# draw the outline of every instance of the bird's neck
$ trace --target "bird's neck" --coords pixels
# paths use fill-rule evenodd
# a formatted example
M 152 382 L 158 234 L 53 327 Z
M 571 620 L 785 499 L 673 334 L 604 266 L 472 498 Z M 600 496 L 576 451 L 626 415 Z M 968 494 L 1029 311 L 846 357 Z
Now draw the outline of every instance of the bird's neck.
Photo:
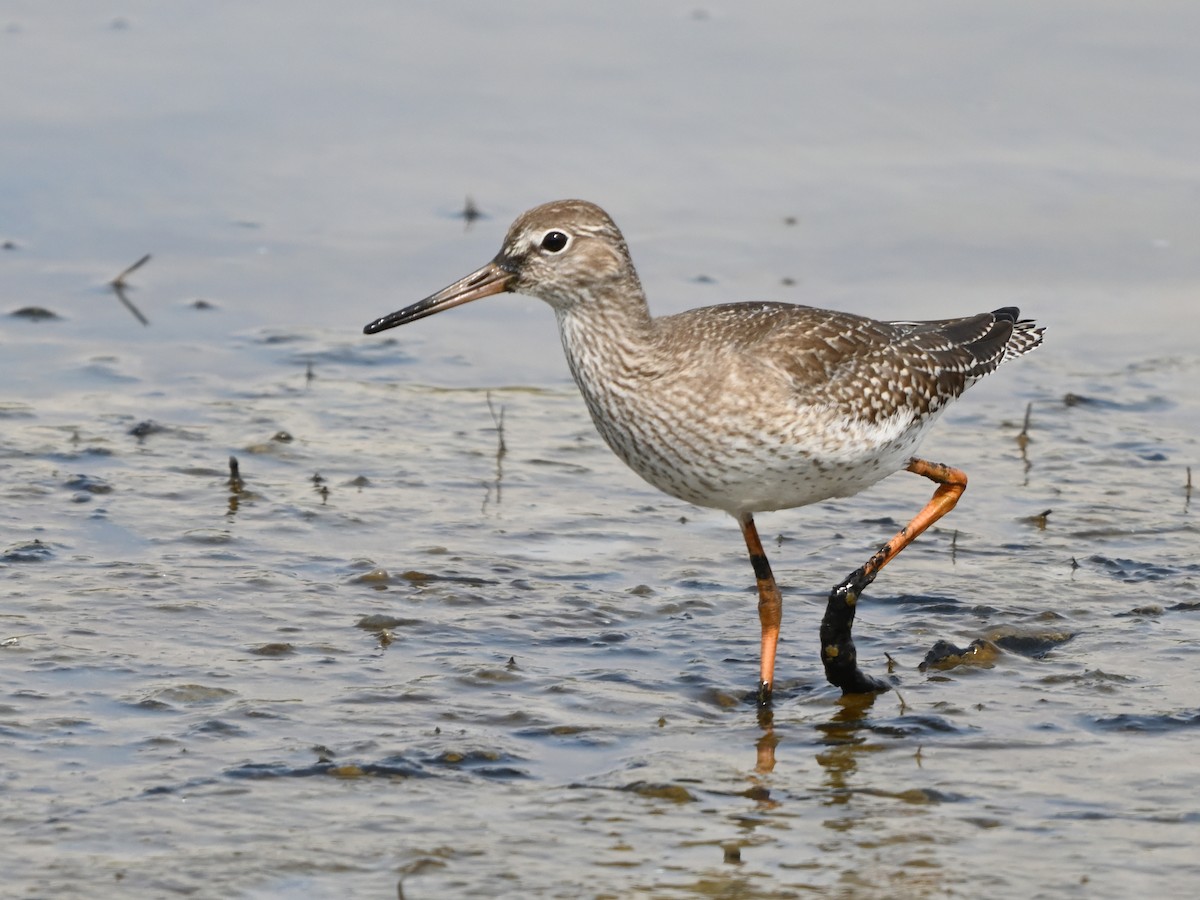
M 556 311 L 561 339 L 568 362 L 576 382 L 586 395 L 590 385 L 626 379 L 644 365 L 653 352 L 655 337 L 653 322 L 639 284 L 632 290 L 626 289 L 608 296 L 595 296 Z
M 636 292 L 624 291 L 618 302 L 600 302 L 556 310 L 561 338 L 570 370 L 600 434 L 618 456 L 632 465 L 637 456 L 636 441 L 627 426 L 644 418 L 638 411 L 653 394 L 654 388 L 666 371 L 658 346 L 657 331 L 639 287 Z

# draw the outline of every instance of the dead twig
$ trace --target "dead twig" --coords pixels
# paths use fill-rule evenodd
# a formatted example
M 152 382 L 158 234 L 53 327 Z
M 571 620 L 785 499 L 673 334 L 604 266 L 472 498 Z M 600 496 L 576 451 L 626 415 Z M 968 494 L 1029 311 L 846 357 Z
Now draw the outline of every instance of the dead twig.
M 486 401 L 494 424 L 497 432 L 498 441 L 497 456 L 499 458 L 505 455 L 507 451 L 504 436 L 504 407 L 501 406 L 498 415 L 492 401 L 490 390 L 486 395 Z
M 504 434 L 504 407 L 500 405 L 498 413 L 492 401 L 490 390 L 485 396 L 489 411 L 497 434 L 496 467 L 495 481 L 487 486 L 482 508 L 486 511 L 494 488 L 496 504 L 500 503 L 502 494 L 503 460 L 507 452 Z
M 148 320 L 127 296 L 126 290 L 128 286 L 127 279 L 130 275 L 148 262 L 151 258 L 150 253 L 145 255 L 121 272 L 116 278 L 108 283 L 122 304 L 146 327 L 150 324 Z
M 112 280 L 111 285 L 115 287 L 118 286 L 124 287 L 128 276 L 146 264 L 152 258 L 150 253 L 145 255 L 120 273 L 117 277 Z
M 1028 402 L 1026 409 L 1022 429 L 1016 439 L 1019 448 L 1022 461 L 1024 466 L 1025 484 L 1028 485 L 1028 480 L 1029 472 L 1032 468 L 1032 464 L 1028 457 L 1027 449 L 1030 442 L 1029 431 L 1031 419 L 1032 402 Z
M 471 197 L 467 196 L 462 210 L 458 215 L 465 220 L 465 226 L 464 230 L 469 230 L 475 221 L 484 217 L 484 213 L 480 210 Z
M 229 456 L 229 467 L 230 475 L 228 481 L 229 489 L 234 493 L 241 493 L 244 489 L 244 482 L 240 475 L 239 461 L 235 456 Z

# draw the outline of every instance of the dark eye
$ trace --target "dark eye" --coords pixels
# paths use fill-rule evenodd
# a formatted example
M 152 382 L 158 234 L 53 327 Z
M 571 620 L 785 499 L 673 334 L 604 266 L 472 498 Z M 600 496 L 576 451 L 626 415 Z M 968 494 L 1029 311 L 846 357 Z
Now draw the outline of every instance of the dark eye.
M 549 231 L 543 237 L 540 245 L 542 249 L 552 253 L 557 253 L 563 250 L 569 242 L 568 236 L 564 233 L 560 231 Z

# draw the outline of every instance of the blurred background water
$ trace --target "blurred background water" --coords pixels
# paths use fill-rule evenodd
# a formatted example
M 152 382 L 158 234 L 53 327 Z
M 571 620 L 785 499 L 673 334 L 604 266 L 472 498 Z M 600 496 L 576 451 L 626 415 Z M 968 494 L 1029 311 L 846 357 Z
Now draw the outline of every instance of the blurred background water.
M 606 4 L 122 2 L 0 3 L 0 666 L 0 810 L 7 895 L 712 897 L 1180 894 L 1200 876 L 1194 754 L 1200 551 L 1190 484 L 1199 463 L 1200 11 L 1185 3 Z M 958 509 L 907 551 L 865 595 L 856 632 L 865 668 L 898 684 L 872 702 L 843 701 L 822 679 L 815 635 L 826 592 L 928 499 L 928 484 L 903 474 L 854 499 L 760 518 L 786 602 L 776 708 L 762 717 L 747 699 L 758 668 L 753 578 L 734 522 L 654 493 L 607 452 L 570 383 L 550 313 L 536 300 L 508 296 L 371 339 L 361 325 L 432 292 L 492 257 L 512 217 L 532 204 L 570 195 L 601 203 L 624 230 L 656 313 L 742 298 L 790 300 L 886 318 L 935 318 L 1017 304 L 1048 327 L 1046 346 L 972 389 L 934 431 L 922 454 L 965 468 L 972 484 Z M 955 668 L 917 668 L 940 639 L 985 649 Z M 126 277 L 122 300 L 109 282 L 146 254 L 152 258 Z

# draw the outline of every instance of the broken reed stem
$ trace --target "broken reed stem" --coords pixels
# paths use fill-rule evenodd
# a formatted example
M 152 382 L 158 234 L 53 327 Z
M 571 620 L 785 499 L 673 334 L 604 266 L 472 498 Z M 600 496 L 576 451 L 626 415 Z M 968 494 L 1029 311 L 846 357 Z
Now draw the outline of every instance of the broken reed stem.
M 471 197 L 467 196 L 465 200 L 464 208 L 459 214 L 465 221 L 465 230 L 469 230 L 473 223 L 477 220 L 483 217 L 483 213 L 475 203 Z
M 109 284 L 114 287 L 124 287 L 126 283 L 126 278 L 147 263 L 151 258 L 151 254 L 147 253 L 137 261 L 123 271 L 115 278 Z
M 504 437 L 504 407 L 501 405 L 498 415 L 492 401 L 491 392 L 486 392 L 486 399 L 487 405 L 497 432 L 498 442 L 497 456 L 500 457 L 506 454 L 506 445 Z
M 239 493 L 244 490 L 244 482 L 240 475 L 239 463 L 236 457 L 230 455 L 229 464 L 230 476 L 228 482 L 231 492 Z
M 1020 448 L 1024 451 L 1029 442 L 1029 430 L 1031 419 L 1032 402 L 1029 402 L 1026 408 L 1022 428 L 1017 438 L 1017 442 Z
M 120 273 L 116 278 L 108 283 L 120 301 L 143 326 L 149 326 L 149 321 L 135 305 L 128 298 L 125 292 L 127 285 L 126 278 L 149 261 L 152 256 L 146 253 L 143 257 Z

